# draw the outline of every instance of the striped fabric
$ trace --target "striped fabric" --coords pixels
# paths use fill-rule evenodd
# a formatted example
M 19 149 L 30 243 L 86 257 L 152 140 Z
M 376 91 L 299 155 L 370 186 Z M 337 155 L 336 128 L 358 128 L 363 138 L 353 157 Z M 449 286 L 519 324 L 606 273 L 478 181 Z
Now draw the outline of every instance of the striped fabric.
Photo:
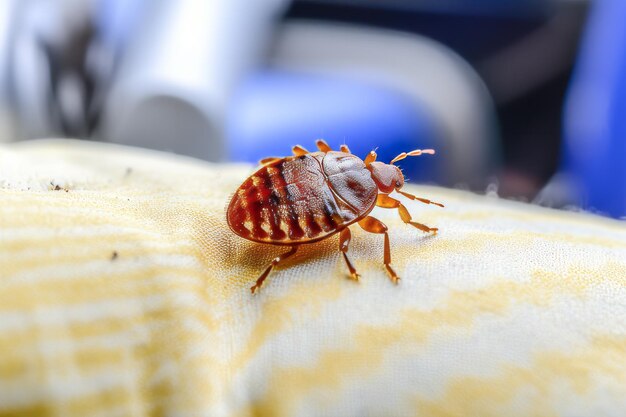
M 181 157 L 102 144 L 67 141 L 43 141 L 8 146 L 0 150 L 0 416 L 129 416 L 623 416 L 626 411 L 626 227 L 620 222 L 582 214 L 561 212 L 434 187 L 407 187 L 408 191 L 447 204 L 445 209 L 406 201 L 415 220 L 440 229 L 434 238 L 403 224 L 394 210 L 376 209 L 374 215 L 390 226 L 393 265 L 403 280 L 395 287 L 383 272 L 383 238 L 353 227 L 350 254 L 362 278 L 359 283 L 350 280 L 335 237 L 304 247 L 269 277 L 264 287 L 253 297 L 248 289 L 270 260 L 285 249 L 245 241 L 228 230 L 224 213 L 230 195 L 251 172 L 250 166 L 213 165 Z

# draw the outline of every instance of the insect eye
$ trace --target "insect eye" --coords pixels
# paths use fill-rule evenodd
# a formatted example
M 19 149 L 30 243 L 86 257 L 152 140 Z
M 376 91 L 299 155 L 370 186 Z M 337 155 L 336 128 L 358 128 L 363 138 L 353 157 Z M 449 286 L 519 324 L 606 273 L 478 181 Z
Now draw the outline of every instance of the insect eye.
M 401 183 L 400 185 L 400 181 L 396 181 L 396 187 L 400 187 Z

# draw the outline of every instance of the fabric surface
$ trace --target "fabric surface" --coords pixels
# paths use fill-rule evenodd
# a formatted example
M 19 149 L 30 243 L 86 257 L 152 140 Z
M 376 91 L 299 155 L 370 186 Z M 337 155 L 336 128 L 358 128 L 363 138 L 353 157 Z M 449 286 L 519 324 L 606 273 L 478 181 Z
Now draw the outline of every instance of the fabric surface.
M 151 415 L 192 416 L 623 416 L 626 409 L 626 229 L 622 222 L 583 214 L 562 212 L 436 187 L 406 186 L 407 191 L 447 204 L 444 209 L 409 201 L 405 203 L 415 220 L 440 229 L 434 238 L 403 224 L 395 210 L 375 209 L 374 215 L 389 225 L 393 264 L 402 279 L 397 287 L 390 282 L 383 269 L 383 238 L 352 226 L 351 258 L 362 277 L 359 283 L 350 280 L 335 237 L 304 247 L 271 275 L 257 295 L 248 290 L 265 266 L 285 248 L 256 244 L 237 237 L 227 228 L 224 212 L 231 193 L 252 171 L 252 167 L 203 163 L 192 159 L 111 145 L 59 140 L 11 145 L 0 150 L 0 415 L 100 416 Z

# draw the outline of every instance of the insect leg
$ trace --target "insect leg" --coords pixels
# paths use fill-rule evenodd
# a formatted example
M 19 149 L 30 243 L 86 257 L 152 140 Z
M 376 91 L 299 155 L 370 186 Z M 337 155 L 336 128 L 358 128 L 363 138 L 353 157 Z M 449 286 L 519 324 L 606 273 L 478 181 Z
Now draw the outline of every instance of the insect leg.
M 409 224 L 427 233 L 432 232 L 433 234 L 437 234 L 438 228 L 432 228 L 423 224 L 413 221 L 411 216 L 405 206 L 399 203 L 398 210 L 399 214 L 401 218 L 404 223 Z
M 412 221 L 412 218 L 406 207 L 397 200 L 387 195 L 383 194 L 379 194 L 377 198 L 376 205 L 383 208 L 397 208 L 400 216 L 403 222 L 411 225 L 425 232 L 432 232 L 436 234 L 438 230 L 437 228 L 431 228 L 423 224 Z M 440 204 L 436 203 L 432 203 L 435 204 Z
M 254 294 L 256 290 L 260 288 L 264 281 L 267 277 L 274 267 L 284 260 L 296 253 L 298 246 L 293 246 L 289 251 L 278 256 L 272 260 L 270 264 L 266 269 L 259 277 L 256 282 L 254 286 L 251 287 L 251 292 Z
M 316 142 L 316 145 L 321 152 L 328 152 L 332 151 L 332 149 L 327 143 L 327 142 L 322 139 L 318 139 Z
M 305 155 L 309 153 L 309 151 L 303 147 L 299 145 L 296 145 L 292 147 L 292 151 L 295 156 L 300 156 Z
M 397 200 L 385 194 L 378 194 L 376 202 L 376 206 L 384 208 L 398 208 L 401 203 Z
M 349 245 L 351 238 L 351 233 L 349 228 L 345 228 L 340 234 L 339 243 L 339 248 L 343 255 L 345 261 L 349 270 L 352 280 L 358 281 L 360 275 L 359 275 L 347 256 L 347 252 L 349 247 Z
M 391 264 L 391 257 L 389 237 L 387 231 L 387 226 L 379 220 L 371 216 L 367 216 L 358 222 L 359 226 L 360 226 L 366 231 L 371 233 L 384 234 L 384 264 L 387 271 L 389 275 L 391 280 L 395 283 L 400 279 L 392 268 L 390 264 Z
M 368 166 L 373 162 L 376 161 L 377 155 L 375 151 L 370 151 L 370 152 L 366 157 L 364 161 L 365 165 Z
M 260 161 L 259 160 L 259 164 L 264 166 L 272 163 L 281 159 L 282 158 L 276 157 L 267 157 L 269 158 L 265 158 Z
M 425 204 L 431 204 L 436 205 L 440 207 L 444 207 L 444 205 L 424 198 L 418 197 L 400 190 L 397 190 L 399 193 L 408 198 L 412 200 L 416 200 L 421 202 Z
M 351 154 L 351 152 L 348 146 L 344 144 L 340 146 L 341 153 L 342 152 Z

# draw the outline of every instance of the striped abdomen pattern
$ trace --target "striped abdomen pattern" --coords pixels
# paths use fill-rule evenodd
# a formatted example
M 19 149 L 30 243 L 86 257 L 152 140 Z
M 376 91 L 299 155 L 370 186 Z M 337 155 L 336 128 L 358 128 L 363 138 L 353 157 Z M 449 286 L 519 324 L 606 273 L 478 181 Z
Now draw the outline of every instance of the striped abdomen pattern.
M 318 240 L 339 230 L 360 217 L 360 211 L 336 194 L 322 168 L 322 160 L 326 154 L 319 152 L 297 157 L 288 157 L 261 168 L 244 182 L 235 193 L 227 210 L 227 220 L 232 230 L 241 237 L 255 241 L 279 244 L 302 243 Z

